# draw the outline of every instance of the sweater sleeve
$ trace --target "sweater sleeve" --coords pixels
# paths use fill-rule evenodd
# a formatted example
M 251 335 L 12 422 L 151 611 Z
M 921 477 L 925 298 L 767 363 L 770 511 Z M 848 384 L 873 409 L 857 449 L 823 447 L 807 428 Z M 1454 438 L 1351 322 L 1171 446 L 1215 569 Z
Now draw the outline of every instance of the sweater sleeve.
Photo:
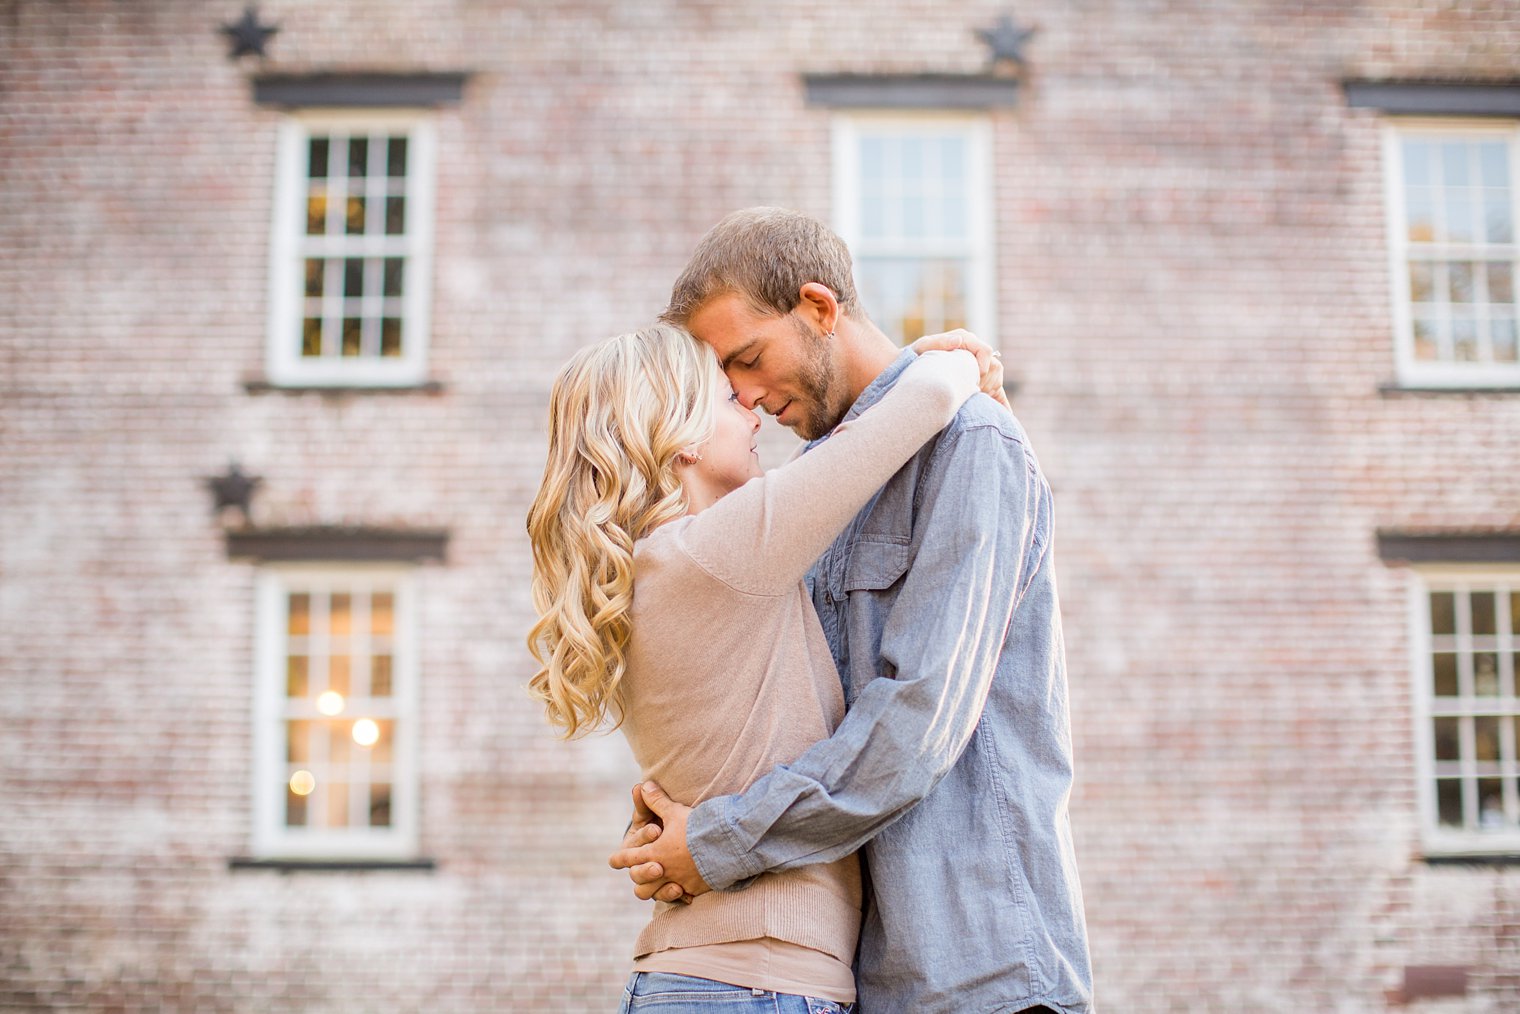
M 794 587 L 811 565 L 877 491 L 926 442 L 951 421 L 963 403 L 978 391 L 979 371 L 970 352 L 958 351 L 920 354 L 876 405 L 840 426 L 813 449 L 765 475 L 752 480 L 695 516 L 681 534 L 681 546 L 701 568 L 738 591 L 760 595 L 779 594 Z

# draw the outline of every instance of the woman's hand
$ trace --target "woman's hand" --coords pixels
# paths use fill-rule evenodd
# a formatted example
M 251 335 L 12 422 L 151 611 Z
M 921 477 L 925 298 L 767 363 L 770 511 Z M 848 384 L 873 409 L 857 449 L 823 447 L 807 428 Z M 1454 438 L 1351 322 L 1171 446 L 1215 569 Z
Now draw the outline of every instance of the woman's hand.
M 971 352 L 977 361 L 980 372 L 979 389 L 1011 411 L 1011 407 L 1003 387 L 1004 377 L 1000 353 L 965 329 L 957 329 L 946 332 L 922 337 L 908 346 L 917 354 L 932 350 L 965 350 Z

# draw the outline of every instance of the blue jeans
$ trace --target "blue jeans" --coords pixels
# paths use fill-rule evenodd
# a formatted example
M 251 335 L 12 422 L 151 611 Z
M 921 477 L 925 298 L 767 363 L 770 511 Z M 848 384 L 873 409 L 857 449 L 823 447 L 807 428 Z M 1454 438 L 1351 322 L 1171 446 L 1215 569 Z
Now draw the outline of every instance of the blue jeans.
M 634 972 L 625 987 L 620 1014 L 643 1011 L 657 1012 L 661 1014 L 706 1014 L 711 1011 L 726 1014 L 854 1014 L 856 1006 L 818 998 L 740 987 L 703 978 L 660 972 Z

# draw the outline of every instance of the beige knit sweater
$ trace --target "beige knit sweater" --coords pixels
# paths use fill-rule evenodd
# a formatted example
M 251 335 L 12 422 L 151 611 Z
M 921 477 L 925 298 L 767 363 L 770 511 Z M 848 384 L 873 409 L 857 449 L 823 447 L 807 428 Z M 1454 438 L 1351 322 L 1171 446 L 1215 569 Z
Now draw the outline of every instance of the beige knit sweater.
M 622 685 L 627 705 L 623 730 L 645 776 L 658 782 L 674 799 L 693 805 L 711 796 L 740 792 L 776 765 L 790 761 L 837 728 L 844 710 L 840 680 L 803 581 L 807 569 L 884 482 L 949 421 L 977 388 L 978 370 L 969 352 L 923 354 L 878 404 L 838 429 L 814 450 L 736 490 L 702 512 L 664 525 L 635 546 L 635 588 L 627 669 Z M 660 904 L 636 943 L 636 956 L 670 948 L 771 937 L 822 951 L 849 964 L 859 931 L 862 884 L 854 856 L 837 862 L 762 876 L 744 890 L 702 894 L 690 904 Z

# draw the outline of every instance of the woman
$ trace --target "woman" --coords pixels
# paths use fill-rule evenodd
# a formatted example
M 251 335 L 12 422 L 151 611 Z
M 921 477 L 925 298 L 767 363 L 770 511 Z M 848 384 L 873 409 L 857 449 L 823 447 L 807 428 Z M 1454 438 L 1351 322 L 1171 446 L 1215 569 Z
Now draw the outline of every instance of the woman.
M 563 735 L 574 736 L 610 720 L 622 728 L 645 777 L 657 781 L 674 797 L 694 804 L 710 796 L 736 792 L 830 734 L 843 717 L 842 687 L 803 579 L 809 567 L 885 481 L 949 421 L 979 386 L 978 365 L 970 352 L 926 352 L 879 403 L 782 468 L 763 475 L 753 446 L 760 419 L 736 399 L 711 350 L 674 326 L 661 325 L 605 341 L 577 355 L 558 375 L 551 396 L 548 463 L 528 520 L 534 559 L 533 594 L 540 617 L 529 638 L 541 668 L 530 685 Z M 861 885 L 856 858 L 761 876 L 743 891 L 706 893 L 685 904 L 661 904 L 637 940 L 635 966 L 622 1009 L 818 1012 L 844 1010 L 855 1001 L 851 965 L 860 923 Z

